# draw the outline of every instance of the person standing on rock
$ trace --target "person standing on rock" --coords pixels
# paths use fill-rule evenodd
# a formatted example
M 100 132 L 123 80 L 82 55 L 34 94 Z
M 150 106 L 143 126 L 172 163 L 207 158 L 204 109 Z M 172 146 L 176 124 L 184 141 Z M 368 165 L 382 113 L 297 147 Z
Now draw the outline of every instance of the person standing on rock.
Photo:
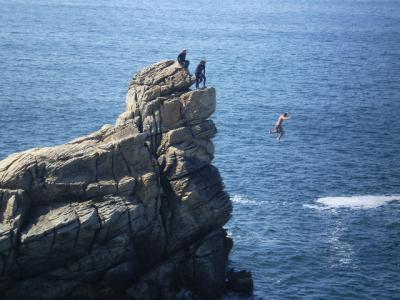
M 203 88 L 205 88 L 206 81 L 205 70 L 206 62 L 205 60 L 201 60 L 197 67 L 195 72 L 196 80 L 196 87 L 198 90 L 200 82 L 203 82 Z
M 282 124 L 282 123 L 290 118 L 289 114 L 286 112 L 282 114 L 281 114 L 277 120 L 274 127 L 274 130 L 269 130 L 270 135 L 271 134 L 274 133 L 278 134 L 278 136 L 277 138 L 279 143 L 285 132 L 283 129 Z
M 181 66 L 187 70 L 188 70 L 189 64 L 190 62 L 187 60 L 186 59 L 187 49 L 183 49 L 180 54 L 179 54 L 177 58 L 178 62 Z

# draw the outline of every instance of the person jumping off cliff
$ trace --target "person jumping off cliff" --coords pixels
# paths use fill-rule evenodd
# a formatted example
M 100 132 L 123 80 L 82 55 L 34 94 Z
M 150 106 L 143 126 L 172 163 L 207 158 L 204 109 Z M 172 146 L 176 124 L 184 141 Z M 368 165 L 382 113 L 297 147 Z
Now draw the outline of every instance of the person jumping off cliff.
M 183 49 L 179 55 L 178 54 L 177 60 L 180 65 L 187 70 L 188 70 L 189 64 L 190 62 L 187 60 L 186 59 L 187 49 Z
M 271 134 L 274 133 L 278 134 L 278 136 L 277 138 L 279 143 L 285 132 L 283 129 L 282 124 L 282 123 L 290 118 L 289 114 L 286 112 L 282 114 L 281 114 L 277 120 L 274 127 L 274 130 L 269 130 L 270 135 Z
M 206 62 L 205 60 L 201 60 L 197 67 L 195 72 L 196 80 L 196 87 L 198 90 L 200 82 L 203 82 L 203 88 L 205 88 L 206 81 L 205 70 Z

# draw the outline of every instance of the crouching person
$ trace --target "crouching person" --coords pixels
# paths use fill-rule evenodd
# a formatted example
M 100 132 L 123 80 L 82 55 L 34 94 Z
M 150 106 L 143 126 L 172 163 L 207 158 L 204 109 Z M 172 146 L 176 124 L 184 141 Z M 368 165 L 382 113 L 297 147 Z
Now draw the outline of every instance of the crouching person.
M 181 66 L 187 70 L 188 70 L 189 64 L 190 62 L 187 60 L 186 59 L 187 49 L 183 49 L 180 54 L 179 54 L 177 58 L 178 62 Z

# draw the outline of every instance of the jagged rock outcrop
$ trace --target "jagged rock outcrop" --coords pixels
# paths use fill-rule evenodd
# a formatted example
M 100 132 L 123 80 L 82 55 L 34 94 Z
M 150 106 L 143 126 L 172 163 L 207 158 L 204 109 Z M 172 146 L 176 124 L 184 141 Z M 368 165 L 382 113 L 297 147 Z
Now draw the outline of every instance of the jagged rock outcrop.
M 224 289 L 227 257 L 232 244 L 222 227 L 230 219 L 231 203 L 218 171 L 211 163 L 214 151 L 211 139 L 216 133 L 215 125 L 209 118 L 215 110 L 216 94 L 213 88 L 190 91 L 194 79 L 174 61 L 164 61 L 144 69 L 133 78 L 126 99 L 126 111 L 119 117 L 115 126 L 109 125 L 94 133 L 57 147 L 34 149 L 12 155 L 0 162 L 0 299 L 175 299 L 176 295 L 186 290 L 203 299 L 218 298 Z

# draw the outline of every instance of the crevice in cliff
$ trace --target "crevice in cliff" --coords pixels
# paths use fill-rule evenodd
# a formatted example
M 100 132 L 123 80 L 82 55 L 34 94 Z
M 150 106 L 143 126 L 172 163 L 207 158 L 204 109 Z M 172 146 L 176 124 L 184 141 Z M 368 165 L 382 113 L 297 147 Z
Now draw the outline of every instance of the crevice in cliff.
M 2 267 L 0 271 L 0 275 L 3 275 L 5 273 L 6 269 L 6 260 L 3 254 L 4 253 L 0 253 L 0 255 L 1 263 Z
M 169 219 L 171 210 L 170 202 L 167 195 L 164 192 L 160 197 L 160 202 L 161 202 L 159 210 L 159 214 L 161 219 L 161 221 L 165 236 L 167 240 L 167 242 L 170 238 Z M 165 248 L 166 248 L 168 243 L 166 243 Z
M 99 153 L 96 153 L 95 162 L 95 175 L 94 173 L 95 182 L 98 182 L 98 170 L 100 157 Z M 84 190 L 86 187 L 88 186 L 84 187 Z
M 31 170 L 29 168 L 27 171 L 27 175 L 28 173 L 30 177 L 29 191 L 33 191 L 34 187 L 34 176 Z
M 3 198 L 5 199 L 4 193 L 2 192 L 0 192 L 0 214 L 2 211 L 3 205 Z M 3 211 L 3 214 L 0 215 L 0 221 L 3 222 L 4 213 Z
M 161 133 L 157 133 L 157 137 L 154 137 L 154 143 L 152 137 L 151 140 L 150 145 L 148 145 L 148 149 L 151 159 L 156 165 L 155 167 L 159 185 L 161 186 L 161 194 L 158 199 L 160 204 L 156 215 L 160 218 L 161 224 L 160 224 L 164 233 L 166 241 L 163 251 L 163 257 L 166 253 L 166 250 L 168 246 L 168 242 L 170 238 L 170 234 L 169 223 L 170 214 L 173 213 L 172 201 L 168 198 L 174 194 L 168 180 L 165 176 L 158 161 L 156 141 L 157 138 L 161 140 Z M 161 123 L 160 126 L 161 129 Z
M 14 264 L 18 265 L 17 259 L 19 250 L 20 237 L 20 233 L 15 234 L 12 230 L 10 233 L 10 238 L 11 248 L 9 249 L 10 253 L 10 257 L 7 263 L 7 259 L 6 261 L 5 259 L 4 272 L 8 269 Z
M 99 224 L 99 228 L 96 229 L 93 235 L 93 237 L 89 245 L 88 250 L 88 254 L 92 254 L 91 253 L 93 249 L 94 244 L 100 231 L 101 231 L 103 226 L 102 223 L 97 206 L 96 206 L 93 204 L 91 204 L 92 209 L 93 208 L 97 218 L 97 220 Z
M 133 173 L 130 167 L 129 162 L 128 162 L 119 145 L 117 147 L 118 152 L 120 153 L 121 157 L 123 160 L 127 168 L 129 175 L 134 176 L 132 175 Z
M 71 208 L 75 215 L 78 225 L 77 233 L 76 234 L 73 245 L 72 249 L 74 250 L 76 247 L 79 237 L 81 229 L 81 225 L 82 225 L 78 214 L 75 209 L 71 206 Z
M 137 125 L 138 130 L 142 133 L 143 133 L 143 120 L 142 113 L 139 107 L 137 110 L 139 117 L 139 121 L 134 123 Z
M 55 244 L 56 236 L 56 228 L 53 228 L 52 232 L 51 230 L 52 237 L 52 239 L 48 252 L 49 257 L 52 253 L 53 249 L 53 248 Z
M 125 203 L 126 210 L 128 219 L 129 233 L 132 238 L 134 236 L 132 228 L 132 222 L 130 210 L 127 203 Z
M 117 179 L 114 168 L 115 163 L 114 158 L 115 160 L 114 151 L 112 151 L 111 158 L 111 173 L 112 177 L 116 184 L 116 189 L 114 195 L 117 194 L 117 193 L 119 189 L 119 181 Z

